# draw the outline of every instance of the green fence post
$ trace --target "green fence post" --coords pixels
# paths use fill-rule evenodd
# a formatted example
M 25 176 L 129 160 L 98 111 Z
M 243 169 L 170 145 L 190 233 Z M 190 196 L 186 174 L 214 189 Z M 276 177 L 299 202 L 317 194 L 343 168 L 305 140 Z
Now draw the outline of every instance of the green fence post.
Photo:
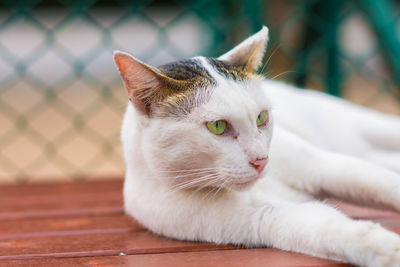
M 324 1 L 324 15 L 327 20 L 328 24 L 326 36 L 328 49 L 327 59 L 327 63 L 325 81 L 327 88 L 327 93 L 338 96 L 341 95 L 341 69 L 339 61 L 339 50 L 337 41 L 337 37 L 338 27 L 340 23 L 340 14 L 342 6 L 342 0 L 336 1 Z
M 396 31 L 395 22 L 395 13 L 396 8 L 392 1 L 384 0 L 357 0 L 357 2 L 367 15 L 372 26 L 379 37 L 384 47 L 383 51 L 386 59 L 392 68 L 393 74 L 396 81 L 399 86 L 400 84 L 400 43 L 398 35 Z

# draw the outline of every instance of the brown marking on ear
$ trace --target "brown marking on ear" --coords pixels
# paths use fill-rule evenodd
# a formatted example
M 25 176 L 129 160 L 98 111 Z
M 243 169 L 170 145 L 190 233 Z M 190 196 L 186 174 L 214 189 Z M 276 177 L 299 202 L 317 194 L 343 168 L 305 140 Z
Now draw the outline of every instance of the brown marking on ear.
M 114 59 L 117 67 L 124 82 L 125 87 L 127 91 L 129 100 L 133 103 L 138 110 L 142 112 L 147 114 L 149 112 L 148 108 L 145 104 L 140 101 L 139 96 L 141 94 L 148 88 L 158 87 L 159 83 L 157 79 L 156 79 L 153 71 L 126 54 L 118 52 L 114 54 Z
M 261 30 L 243 41 L 231 50 L 226 53 L 217 59 L 221 61 L 228 65 L 235 66 L 237 69 L 240 65 L 243 71 L 249 74 L 255 73 L 260 65 L 261 65 L 264 54 L 265 47 L 268 40 L 268 31 L 267 27 L 263 26 Z
M 248 73 L 253 73 L 258 67 L 259 63 L 257 57 L 259 53 L 259 51 L 263 45 L 265 41 L 263 40 L 261 40 L 254 49 L 247 62 L 245 68 L 244 66 L 244 71 Z
M 139 111 L 149 116 L 151 112 L 151 105 L 160 102 L 169 96 L 184 91 L 189 84 L 189 82 L 185 80 L 177 80 L 169 77 L 161 73 L 156 69 L 147 65 L 125 53 L 117 52 L 114 55 L 115 62 L 123 80 L 130 100 Z

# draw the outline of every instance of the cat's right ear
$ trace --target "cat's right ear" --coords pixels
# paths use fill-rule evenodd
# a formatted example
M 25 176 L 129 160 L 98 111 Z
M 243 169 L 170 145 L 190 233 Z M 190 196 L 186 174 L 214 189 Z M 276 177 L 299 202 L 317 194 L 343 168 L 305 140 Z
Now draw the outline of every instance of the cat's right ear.
M 186 88 L 189 82 L 174 79 L 163 74 L 157 69 L 146 64 L 126 53 L 118 51 L 114 51 L 114 60 L 122 78 L 130 100 L 138 111 L 147 116 L 151 116 L 152 108 L 169 96 L 182 91 Z
M 146 64 L 126 53 L 118 51 L 114 51 L 114 60 L 117 67 L 124 82 L 125 87 L 127 91 L 129 99 L 133 104 L 137 110 L 146 115 L 150 115 L 151 108 L 151 104 L 157 101 L 160 96 L 160 93 L 163 86 L 168 78 L 152 67 Z
M 129 99 L 140 112 L 149 115 L 149 105 L 143 96 L 144 95 L 153 88 L 159 87 L 159 81 L 157 78 L 157 71 L 152 68 L 139 60 L 126 53 L 119 51 L 114 51 L 114 60 L 123 81 L 128 94 Z

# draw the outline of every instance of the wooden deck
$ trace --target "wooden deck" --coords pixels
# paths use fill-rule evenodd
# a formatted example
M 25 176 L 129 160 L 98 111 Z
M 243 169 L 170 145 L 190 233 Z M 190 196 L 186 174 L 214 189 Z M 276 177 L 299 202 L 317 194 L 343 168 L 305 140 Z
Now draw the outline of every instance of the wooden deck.
M 348 266 L 343 264 L 273 249 L 244 249 L 230 245 L 225 246 L 203 243 L 186 242 L 171 240 L 151 234 L 132 219 L 124 215 L 122 204 L 122 181 L 102 181 L 96 182 L 10 186 L 0 186 L 0 266 L 161 266 L 316 266 Z M 400 233 L 400 214 L 372 210 L 339 204 L 339 208 L 356 218 L 367 218 L 380 222 L 388 228 L 396 232 Z

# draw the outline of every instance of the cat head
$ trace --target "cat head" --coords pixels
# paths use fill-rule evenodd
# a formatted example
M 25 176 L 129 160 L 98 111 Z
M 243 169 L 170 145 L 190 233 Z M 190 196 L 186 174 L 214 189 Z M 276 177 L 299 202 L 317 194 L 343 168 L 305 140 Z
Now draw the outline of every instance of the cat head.
M 272 117 L 270 104 L 262 86 L 262 77 L 256 73 L 261 64 L 268 38 L 268 29 L 264 26 L 262 30 L 245 40 L 230 51 L 218 58 L 197 57 L 160 66 L 156 68 L 148 65 L 123 52 L 114 52 L 114 58 L 121 75 L 131 103 L 130 109 L 136 118 L 125 118 L 123 130 L 130 127 L 140 128 L 136 137 L 140 139 L 140 154 L 152 175 L 169 183 L 177 189 L 206 187 L 221 188 L 219 187 L 241 190 L 250 187 L 260 176 L 268 161 L 269 146 L 272 135 Z M 122 137 L 125 151 L 132 151 L 136 148 L 125 148 L 129 143 Z

